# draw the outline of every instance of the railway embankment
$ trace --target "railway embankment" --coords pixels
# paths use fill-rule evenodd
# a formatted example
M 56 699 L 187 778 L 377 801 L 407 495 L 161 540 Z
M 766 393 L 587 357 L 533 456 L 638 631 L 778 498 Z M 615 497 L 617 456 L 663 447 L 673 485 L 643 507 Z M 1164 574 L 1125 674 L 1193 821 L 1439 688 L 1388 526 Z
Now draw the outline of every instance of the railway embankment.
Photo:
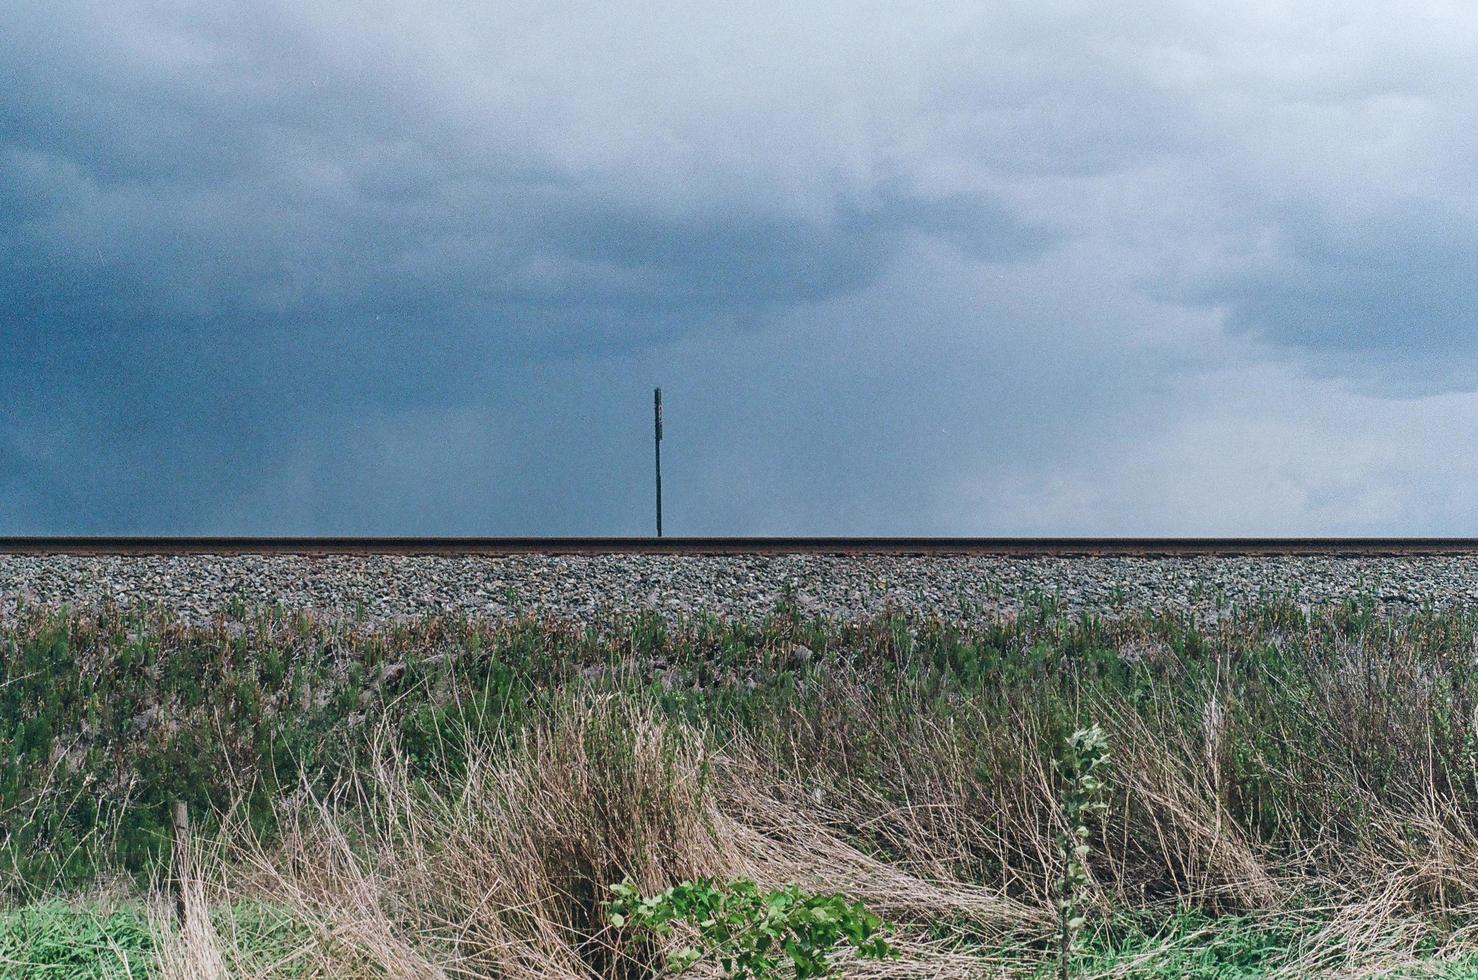
M 1148 609 L 1215 620 L 1229 611 L 1274 597 L 1310 607 L 1358 601 L 1400 611 L 1429 606 L 1443 610 L 1478 603 L 1478 555 L 1079 556 L 925 555 L 660 555 L 628 554 L 542 555 L 38 555 L 0 554 L 0 618 L 26 606 L 89 608 L 104 604 L 165 609 L 188 622 L 204 623 L 228 608 L 280 607 L 328 618 L 380 622 L 434 614 L 486 617 L 526 614 L 581 621 L 653 610 L 674 619 L 700 612 L 727 618 L 758 620 L 787 598 L 805 615 L 856 621 L 891 612 L 966 620 L 1007 615 L 1048 603 L 1063 611 L 1113 617 Z

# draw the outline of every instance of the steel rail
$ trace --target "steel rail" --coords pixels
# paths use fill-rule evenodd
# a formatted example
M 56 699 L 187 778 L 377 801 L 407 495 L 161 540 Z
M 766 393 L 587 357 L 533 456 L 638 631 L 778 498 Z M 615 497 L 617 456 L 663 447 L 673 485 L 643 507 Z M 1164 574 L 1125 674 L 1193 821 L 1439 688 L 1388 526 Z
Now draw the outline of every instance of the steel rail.
M 655 555 L 968 555 L 1038 557 L 1124 556 L 1129 557 L 1219 556 L 1391 556 L 1478 555 L 1478 538 L 1318 537 L 1246 538 L 1096 537 L 423 537 L 65 536 L 0 536 L 0 554 L 105 556 L 266 555 L 568 555 L 636 554 Z

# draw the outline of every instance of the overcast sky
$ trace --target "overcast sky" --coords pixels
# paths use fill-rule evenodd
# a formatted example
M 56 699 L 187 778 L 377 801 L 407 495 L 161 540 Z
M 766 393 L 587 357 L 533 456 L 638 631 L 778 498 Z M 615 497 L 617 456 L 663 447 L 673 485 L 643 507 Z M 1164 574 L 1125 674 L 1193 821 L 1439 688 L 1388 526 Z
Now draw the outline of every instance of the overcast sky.
M 625 534 L 651 530 L 651 388 L 665 390 L 664 521 L 668 534 L 1478 534 L 1478 7 L 1469 2 L 1116 3 L 809 2 L 669 3 L 16 0 L 0 15 L 0 533 Z

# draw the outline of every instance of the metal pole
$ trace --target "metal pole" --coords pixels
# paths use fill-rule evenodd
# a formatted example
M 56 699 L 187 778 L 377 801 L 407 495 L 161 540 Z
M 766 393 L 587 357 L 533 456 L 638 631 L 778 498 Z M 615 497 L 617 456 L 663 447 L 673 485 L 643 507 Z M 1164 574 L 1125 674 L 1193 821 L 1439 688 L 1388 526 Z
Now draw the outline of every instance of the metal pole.
M 656 533 L 659 539 L 662 535 L 662 499 L 660 446 L 662 439 L 662 399 L 660 386 L 654 390 L 654 415 L 656 486 Z

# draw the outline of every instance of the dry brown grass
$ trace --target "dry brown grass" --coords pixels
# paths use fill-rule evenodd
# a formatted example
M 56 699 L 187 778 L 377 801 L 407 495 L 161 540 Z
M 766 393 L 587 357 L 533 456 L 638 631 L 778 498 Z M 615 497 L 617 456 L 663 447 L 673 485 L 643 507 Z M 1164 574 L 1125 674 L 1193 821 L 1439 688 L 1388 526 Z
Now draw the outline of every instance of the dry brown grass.
M 604 923 L 602 885 L 628 877 L 650 891 L 694 876 L 751 877 L 767 886 L 796 882 L 811 890 L 842 891 L 907 924 L 954 916 L 1002 936 L 1040 927 L 1050 914 L 977 884 L 926 877 L 863 852 L 797 802 L 795 787 L 783 787 L 738 745 L 710 754 L 701 735 L 663 721 L 628 700 L 585 699 L 548 719 L 515 748 L 474 754 L 455 794 L 425 794 L 389 744 L 374 767 L 330 798 L 305 798 L 286 816 L 288 831 L 270 844 L 249 837 L 233 840 L 212 887 L 216 903 L 244 894 L 286 910 L 318 942 L 293 965 L 318 977 L 584 977 L 648 975 L 660 951 L 621 938 Z M 989 960 L 949 949 L 915 929 L 901 936 L 902 960 L 880 964 L 852 964 L 856 976 L 960 976 L 989 965 Z M 233 958 L 210 929 L 188 929 L 164 944 L 166 977 L 212 976 Z M 193 878 L 191 895 L 204 894 L 204 884 Z
M 225 980 L 232 975 L 227 966 L 228 960 L 210 916 L 211 897 L 202 869 L 217 866 L 214 855 L 207 855 L 197 844 L 185 848 L 182 861 L 178 861 L 172 871 L 172 878 L 156 898 L 151 918 L 156 940 L 157 965 L 162 980 Z M 184 912 L 183 923 L 174 923 L 179 910 Z M 174 892 L 179 902 L 178 910 L 169 892 Z
M 1022 976 L 1041 965 L 1054 918 L 1051 889 L 1061 825 L 1051 753 L 1067 727 L 1094 719 L 1111 734 L 1110 795 L 1091 863 L 1097 926 L 1126 910 L 1206 924 L 1158 935 L 1127 956 L 1084 964 L 1084 975 L 1141 976 L 1213 939 L 1217 915 L 1290 939 L 1273 968 L 1279 976 L 1380 976 L 1478 957 L 1478 676 L 1471 649 L 1422 633 L 1451 626 L 1353 629 L 1327 622 L 1293 630 L 1234 620 L 1192 645 L 1172 627 L 1137 626 L 1087 641 L 1061 630 L 1034 667 L 1025 640 L 987 674 L 958 675 L 871 633 L 867 656 L 837 656 L 790 688 L 743 687 L 789 641 L 772 636 L 734 656 L 734 675 L 710 679 L 700 710 L 687 713 L 642 686 L 642 664 L 622 658 L 620 683 L 581 672 L 562 681 L 523 728 L 476 742 L 452 769 L 427 774 L 395 739 L 392 717 L 358 769 L 329 789 L 304 787 L 281 802 L 270 840 L 229 823 L 187 874 L 192 909 L 248 897 L 285 913 L 296 943 L 267 963 L 224 927 L 160 928 L 164 976 L 339 977 L 647 977 L 663 949 L 609 928 L 601 909 L 605 886 L 628 877 L 648 892 L 699 875 L 846 893 L 897 924 L 898 961 L 844 963 L 849 977 Z M 698 675 L 715 646 L 686 641 L 664 649 L 663 672 L 690 649 Z
M 273 965 L 251 960 L 211 928 L 201 910 L 246 894 L 286 911 L 306 940 L 285 959 L 300 976 L 422 978 L 647 977 L 662 951 L 613 933 L 601 916 L 602 885 L 629 877 L 650 892 L 693 876 L 750 877 L 768 887 L 792 882 L 810 890 L 844 892 L 898 923 L 899 961 L 845 963 L 848 977 L 960 977 L 1018 975 L 1031 964 L 1000 951 L 1051 931 L 1052 911 L 1045 887 L 1055 826 L 1051 778 L 1031 724 L 1001 734 L 1002 753 L 1015 767 L 992 785 L 1014 791 L 984 800 L 946 733 L 925 726 L 893 743 L 915 793 L 902 806 L 868 782 L 800 770 L 753 745 L 731 741 L 718 750 L 704 734 L 660 717 L 633 698 L 581 698 L 542 721 L 517 742 L 474 752 L 452 793 L 428 792 L 386 739 L 373 765 L 331 795 L 302 794 L 283 814 L 286 831 L 270 843 L 244 835 L 228 840 L 207 871 L 185 869 L 192 924 L 183 933 L 162 929 L 161 972 L 167 978 L 274 975 Z M 1139 719 L 1104 710 L 1114 734 L 1118 788 L 1126 807 L 1110 819 L 1099 867 L 1102 909 L 1132 905 L 1136 870 L 1151 866 L 1178 886 L 1182 899 L 1270 916 L 1290 914 L 1289 896 L 1310 885 L 1306 870 L 1281 862 L 1241 834 L 1218 794 L 1216 734 L 1203 729 L 1185 735 L 1202 743 L 1181 752 Z M 1361 851 L 1343 854 L 1343 876 L 1319 883 L 1337 890 L 1279 976 L 1378 976 L 1432 961 L 1418 946 L 1427 929 L 1412 909 L 1434 901 L 1474 922 L 1478 837 L 1430 794 L 1408 811 L 1387 810 Z M 1169 955 L 1196 937 L 1181 935 L 1097 975 L 1135 976 L 1135 965 Z M 927 926 L 940 920 L 966 925 L 979 944 L 970 948 L 929 935 Z M 981 867 L 982 854 L 1013 873 L 991 886 L 957 872 L 965 865 Z M 1445 956 L 1478 950 L 1478 927 L 1463 927 L 1447 938 Z M 860 850 L 859 831 L 889 856 Z

